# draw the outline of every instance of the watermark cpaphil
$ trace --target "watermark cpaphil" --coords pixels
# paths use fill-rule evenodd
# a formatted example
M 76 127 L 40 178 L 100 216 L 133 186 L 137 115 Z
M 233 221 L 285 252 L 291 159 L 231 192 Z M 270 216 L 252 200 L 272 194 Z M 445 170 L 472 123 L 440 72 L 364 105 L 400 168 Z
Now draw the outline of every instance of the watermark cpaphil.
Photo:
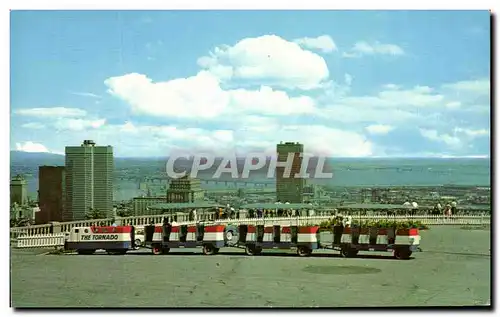
M 274 156 L 268 156 L 264 153 L 253 153 L 242 156 L 231 155 L 217 156 L 212 154 L 202 153 L 192 155 L 180 154 L 172 155 L 167 159 L 166 170 L 168 177 L 173 178 L 180 178 L 188 175 L 192 178 L 197 178 L 199 173 L 210 174 L 212 179 L 220 179 L 223 175 L 229 175 L 231 179 L 248 179 L 251 172 L 258 173 L 261 177 L 272 178 L 278 177 L 283 178 L 298 178 L 331 179 L 333 176 L 331 165 L 325 156 L 317 156 L 306 153 L 288 153 L 286 160 L 280 159 Z

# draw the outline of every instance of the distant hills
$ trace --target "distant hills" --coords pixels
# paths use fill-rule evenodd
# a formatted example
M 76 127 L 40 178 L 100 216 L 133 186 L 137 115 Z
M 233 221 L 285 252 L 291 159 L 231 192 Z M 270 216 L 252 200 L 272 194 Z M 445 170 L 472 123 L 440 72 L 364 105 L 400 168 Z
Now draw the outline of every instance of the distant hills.
M 36 163 L 36 165 L 64 165 L 65 161 L 65 156 L 57 154 L 50 153 L 36 152 L 10 151 L 10 161 L 11 165 L 31 165 Z

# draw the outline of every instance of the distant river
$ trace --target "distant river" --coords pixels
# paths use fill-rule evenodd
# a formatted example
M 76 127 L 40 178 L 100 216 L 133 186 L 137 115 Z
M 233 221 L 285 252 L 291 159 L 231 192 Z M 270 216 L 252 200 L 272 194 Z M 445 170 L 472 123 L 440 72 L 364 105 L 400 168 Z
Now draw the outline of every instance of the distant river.
M 334 178 L 326 180 L 314 181 L 315 183 L 336 186 L 420 186 L 418 185 L 435 186 L 446 184 L 478 186 L 490 186 L 490 160 L 478 159 L 400 159 L 377 159 L 363 160 L 357 159 L 351 160 L 341 159 L 332 161 L 334 172 Z M 115 188 L 114 195 L 114 200 L 126 200 L 146 193 L 138 188 L 140 184 L 132 181 L 119 181 L 114 184 Z M 38 178 L 30 178 L 28 182 L 28 189 L 31 197 L 35 198 L 38 187 Z M 222 189 L 227 186 L 223 183 L 217 185 L 201 183 L 207 189 Z M 256 175 L 252 178 L 258 180 L 264 177 Z M 152 194 L 160 194 L 156 189 Z

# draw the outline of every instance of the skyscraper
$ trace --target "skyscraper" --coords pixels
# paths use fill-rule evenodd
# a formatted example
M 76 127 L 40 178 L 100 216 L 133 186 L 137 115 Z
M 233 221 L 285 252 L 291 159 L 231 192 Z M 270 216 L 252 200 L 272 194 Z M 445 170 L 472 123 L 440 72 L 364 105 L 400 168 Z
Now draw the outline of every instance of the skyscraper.
M 303 203 L 303 190 L 305 183 L 305 178 L 295 178 L 295 174 L 301 173 L 300 172 L 302 161 L 301 153 L 305 150 L 303 144 L 291 142 L 282 143 L 282 142 L 277 145 L 277 162 L 286 162 L 288 157 L 289 153 L 294 153 L 294 157 L 290 175 L 287 179 L 284 176 L 285 167 L 276 166 L 276 192 L 277 200 L 283 203 L 287 202 L 292 203 Z
M 65 151 L 66 155 L 66 192 L 65 209 L 63 215 L 63 221 L 69 221 L 85 219 L 85 214 L 91 209 L 95 209 L 110 217 L 113 212 L 113 170 L 114 166 L 113 157 L 113 150 L 111 146 L 96 146 L 94 141 L 90 140 L 85 140 L 80 147 L 74 146 L 68 146 Z
M 38 198 L 40 210 L 37 214 L 36 223 L 41 224 L 53 221 L 62 221 L 64 208 L 64 203 L 65 195 L 64 197 L 65 185 L 65 166 L 39 166 L 39 185 Z

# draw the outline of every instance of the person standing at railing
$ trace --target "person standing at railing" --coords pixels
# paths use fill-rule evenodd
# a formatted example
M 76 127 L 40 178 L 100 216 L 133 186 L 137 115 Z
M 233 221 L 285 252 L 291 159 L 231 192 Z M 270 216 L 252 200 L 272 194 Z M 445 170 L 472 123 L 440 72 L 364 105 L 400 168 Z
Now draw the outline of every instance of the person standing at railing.
M 456 210 L 457 204 L 454 200 L 451 204 L 451 214 L 454 215 L 456 214 Z
M 308 212 L 308 216 L 310 217 L 314 217 L 315 215 L 315 210 L 313 209 L 309 209 Z
M 452 216 L 452 212 L 451 205 L 449 204 L 447 204 L 444 211 L 444 215 L 447 217 L 448 217 Z

